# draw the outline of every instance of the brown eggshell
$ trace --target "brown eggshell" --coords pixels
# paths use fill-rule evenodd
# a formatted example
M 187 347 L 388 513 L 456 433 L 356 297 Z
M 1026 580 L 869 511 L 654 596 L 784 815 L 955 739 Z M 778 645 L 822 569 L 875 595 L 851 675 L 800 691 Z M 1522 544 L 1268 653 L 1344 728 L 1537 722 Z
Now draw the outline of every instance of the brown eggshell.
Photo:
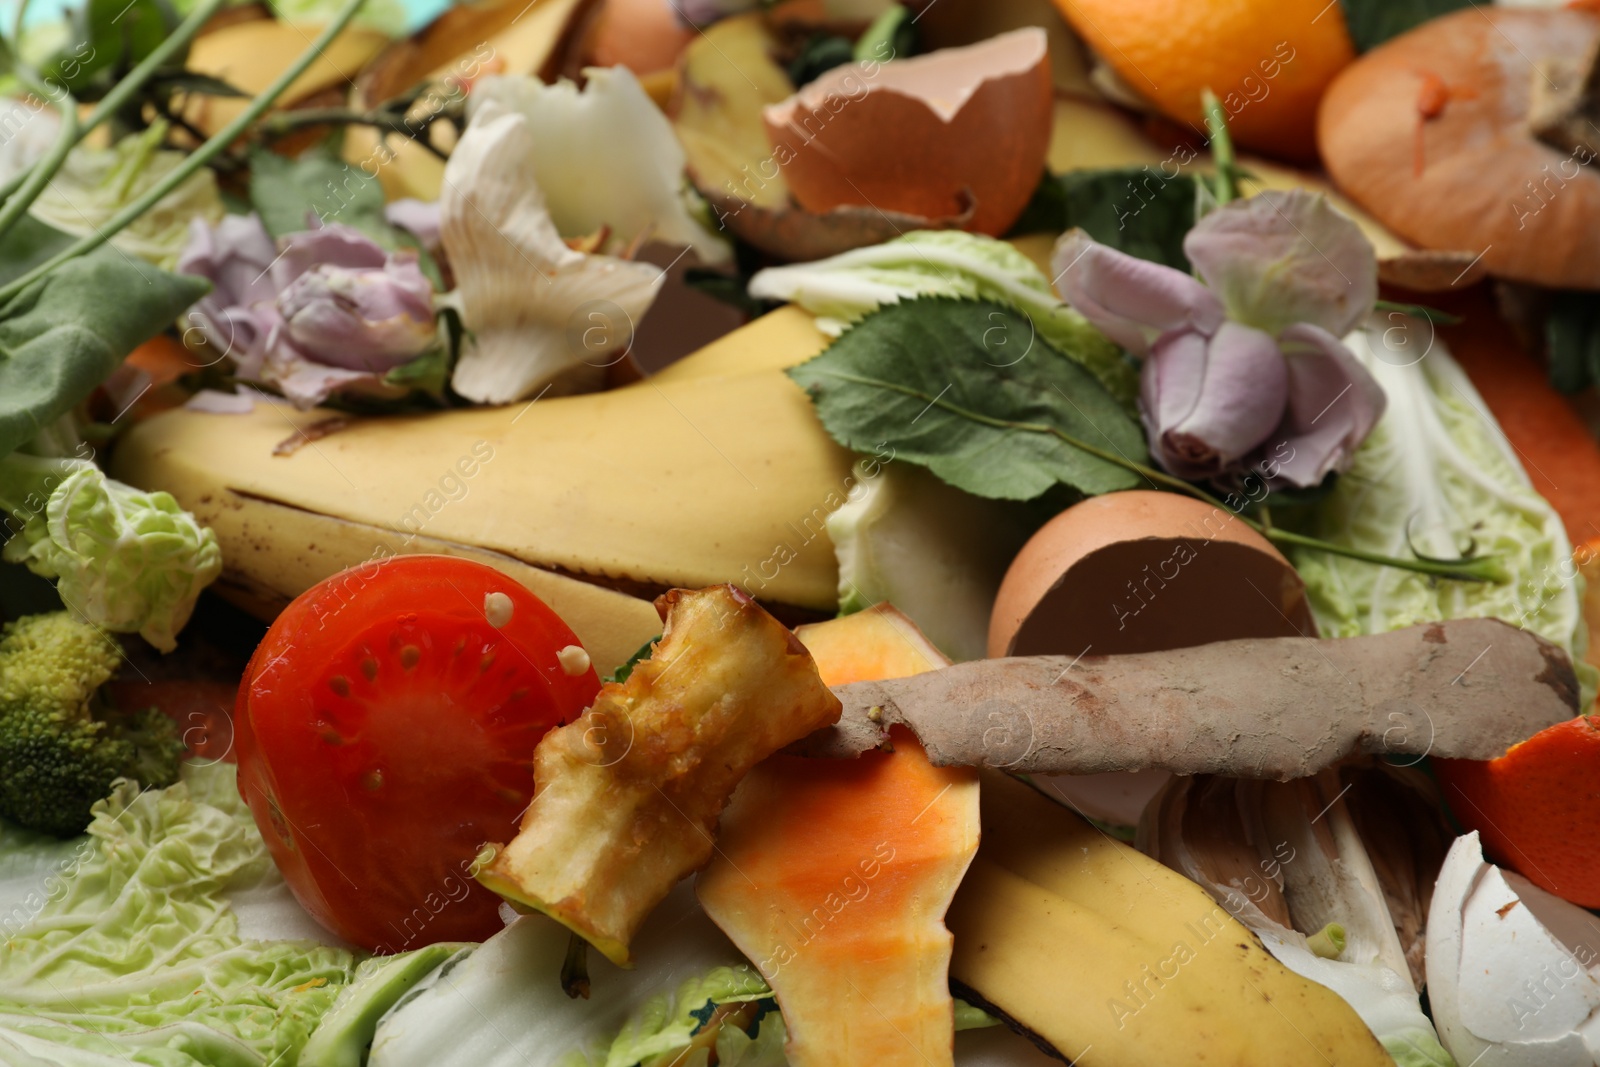
M 1600 214 L 1600 179 L 1591 150 L 1565 151 L 1537 139 L 1529 127 L 1536 84 L 1551 84 L 1551 65 L 1579 69 L 1600 39 L 1600 18 L 1581 10 L 1531 10 L 1477 5 L 1435 18 L 1371 51 L 1340 73 L 1321 101 L 1317 133 L 1322 159 L 1339 188 L 1394 231 L 1423 248 L 1471 253 L 1496 276 L 1557 288 L 1600 288 L 1600 247 L 1592 238 Z
M 1008 229 L 1025 207 L 1043 172 L 1052 126 L 1051 74 L 1046 32 L 1034 26 L 1002 34 L 980 43 L 900 60 L 843 65 L 825 73 L 789 99 L 766 108 L 762 114 L 775 157 L 795 199 L 809 211 L 822 214 L 844 204 L 933 218 L 961 215 L 967 193 L 977 204 L 967 229 L 996 236 Z
M 1034 535 L 1014 560 L 1003 581 L 991 616 L 988 656 L 1088 653 L 1103 655 L 1160 651 L 1234 639 L 1317 634 L 1300 576 L 1271 544 L 1231 512 L 1176 493 L 1129 491 L 1092 497 L 1055 517 Z

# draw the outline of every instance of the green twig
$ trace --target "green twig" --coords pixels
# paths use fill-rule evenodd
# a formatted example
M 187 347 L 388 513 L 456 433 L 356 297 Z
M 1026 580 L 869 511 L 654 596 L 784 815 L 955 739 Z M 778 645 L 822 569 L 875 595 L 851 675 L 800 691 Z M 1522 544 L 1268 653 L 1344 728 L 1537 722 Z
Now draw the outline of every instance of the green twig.
M 36 200 L 63 165 L 79 138 L 75 99 L 64 91 L 52 102 L 59 109 L 61 124 L 57 137 L 48 152 L 21 176 L 20 186 L 0 206 L 0 237 L 4 236 Z M 32 92 L 47 100 L 51 95 L 33 71 L 18 64 L 17 72 L 24 85 Z M 25 1 L 19 5 L 19 16 Z
M 0 290 L 1 305 L 65 262 L 94 250 L 138 218 L 234 141 L 273 104 L 277 99 L 324 51 L 367 0 L 347 0 L 309 47 L 254 99 L 248 107 L 222 130 L 195 150 L 178 166 L 137 200 L 123 208 L 104 225 Z
M 1422 304 L 1399 302 L 1380 299 L 1375 302 L 1373 310 L 1381 312 L 1396 312 L 1425 320 L 1436 325 L 1457 325 L 1463 321 L 1462 317 Z
M 1239 184 L 1240 174 L 1228 126 L 1226 113 L 1216 95 L 1208 88 L 1202 91 L 1202 105 L 1210 140 L 1215 169 L 1214 196 L 1220 206 L 1239 198 Z
M 368 111 L 357 111 L 336 107 L 298 109 L 264 119 L 254 135 L 262 139 L 276 139 L 303 128 L 325 125 L 366 125 L 382 131 L 407 137 L 440 159 L 447 160 L 449 155 L 433 145 L 427 136 L 433 123 L 442 119 L 451 120 L 455 115 L 448 109 L 441 109 L 413 120 L 388 104 Z
M 1138 474 L 1152 484 L 1164 486 L 1200 500 L 1239 519 L 1272 542 L 1317 550 L 1366 562 L 1438 577 L 1464 581 L 1501 582 L 1509 579 L 1497 557 L 1476 557 L 1457 560 L 1399 559 L 1298 534 L 1252 520 L 1200 487 L 1114 452 L 1101 449 L 1048 424 L 1004 419 L 965 409 L 949 401 L 897 383 L 830 371 L 828 375 L 853 383 L 898 392 L 978 423 L 996 428 L 1045 434 L 1103 461 Z
M 568 997 L 574 999 L 589 999 L 591 987 L 587 962 L 589 943 L 576 933 L 571 933 L 560 973 L 561 987 Z
M 201 0 L 194 9 L 170 34 L 106 94 L 80 125 L 76 133 L 76 143 L 108 118 L 120 111 L 169 60 L 187 45 L 209 20 L 229 0 Z M 0 201 L 6 200 L 26 181 L 30 172 L 22 172 L 0 186 Z

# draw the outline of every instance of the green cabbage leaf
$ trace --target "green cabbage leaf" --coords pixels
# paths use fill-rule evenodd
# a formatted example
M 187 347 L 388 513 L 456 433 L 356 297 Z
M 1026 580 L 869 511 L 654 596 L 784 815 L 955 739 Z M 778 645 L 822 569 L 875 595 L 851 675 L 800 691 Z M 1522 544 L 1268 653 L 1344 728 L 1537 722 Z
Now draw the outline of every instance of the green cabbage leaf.
M 111 797 L 97 805 L 87 835 L 51 857 L 51 868 L 7 918 L 5 951 L 0 954 L 0 1062 L 82 1065 L 145 1063 L 171 1067 L 285 1067 L 298 1061 L 300 1049 L 356 972 L 356 959 L 347 950 L 305 941 L 249 941 L 242 938 L 225 894 L 279 879 L 260 835 L 239 795 L 232 765 L 189 766 L 178 784 L 155 791 L 119 781 Z
M 1138 391 L 1137 372 L 1119 349 L 1055 294 L 1049 279 L 1033 262 L 1006 241 L 955 230 L 911 232 L 889 241 L 813 262 L 762 269 L 752 277 L 747 290 L 752 297 L 794 302 L 817 316 L 817 326 L 833 337 L 880 307 L 923 296 L 992 301 L 1008 306 L 1028 317 L 1040 339 L 1082 365 L 1118 400 L 1130 408 Z
M 1585 707 L 1594 699 L 1596 671 L 1581 660 L 1588 641 L 1582 613 L 1583 583 L 1572 560 L 1573 548 L 1559 515 L 1533 488 L 1516 454 L 1469 379 L 1436 338 L 1419 358 L 1414 340 L 1428 325 L 1414 322 L 1406 329 L 1367 328 L 1345 339 L 1386 391 L 1388 409 L 1332 492 L 1318 504 L 1309 533 L 1335 543 L 1392 556 L 1452 557 L 1468 551 L 1499 557 L 1511 579 L 1503 584 L 1450 581 L 1310 550 L 1297 550 L 1292 559 L 1306 584 L 1318 625 L 1326 637 L 1377 633 L 1450 618 L 1497 617 L 1537 633 L 1570 652 L 1579 672 Z

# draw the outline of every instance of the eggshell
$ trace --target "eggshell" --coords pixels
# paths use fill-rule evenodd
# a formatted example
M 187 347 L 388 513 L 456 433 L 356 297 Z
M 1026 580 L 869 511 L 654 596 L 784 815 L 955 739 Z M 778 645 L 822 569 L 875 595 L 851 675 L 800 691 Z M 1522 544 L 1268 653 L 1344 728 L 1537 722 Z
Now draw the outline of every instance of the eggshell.
M 1316 636 L 1316 629 L 1299 575 L 1271 544 L 1233 513 L 1175 493 L 1130 491 L 1092 497 L 1055 517 L 1033 536 L 1014 560 L 1003 581 L 991 617 L 988 646 L 990 657 L 1043 654 L 1100 655 L 1158 651 L 1248 637 Z
M 603 66 L 625 65 L 638 75 L 648 75 L 671 67 L 683 49 L 694 37 L 694 31 L 681 20 L 672 0 L 604 0 L 588 49 L 593 66 Z
M 1600 967 L 1597 963 L 1595 919 L 1582 909 L 1484 861 L 1477 832 L 1456 839 L 1436 882 L 1427 925 L 1426 973 L 1430 1004 L 1441 1042 L 1459 1063 L 1487 1067 L 1588 1067 L 1600 1060 Z
M 1042 174 L 1052 126 L 1053 98 L 1046 31 L 1032 27 L 998 35 L 980 43 L 890 62 L 867 61 L 833 68 L 786 100 L 763 109 L 763 118 L 776 160 L 795 199 L 810 212 L 824 213 L 845 204 L 938 219 L 961 215 L 970 196 L 976 207 L 966 229 L 999 236 L 1020 216 Z

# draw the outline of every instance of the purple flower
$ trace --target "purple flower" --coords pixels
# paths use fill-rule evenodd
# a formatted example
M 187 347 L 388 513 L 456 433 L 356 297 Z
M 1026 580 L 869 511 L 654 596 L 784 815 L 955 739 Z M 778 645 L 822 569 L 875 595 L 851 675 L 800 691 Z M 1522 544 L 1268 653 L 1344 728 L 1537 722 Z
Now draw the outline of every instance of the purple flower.
M 288 339 L 303 352 L 314 353 L 319 362 L 354 370 L 384 371 L 422 355 L 436 342 L 431 284 L 413 261 L 406 259 L 379 269 L 354 270 L 321 263 L 295 278 L 277 298 Z
M 1375 252 L 1354 224 L 1317 196 L 1298 191 L 1266 193 L 1219 208 L 1200 221 L 1185 238 L 1184 249 L 1204 283 L 1180 271 L 1135 258 L 1102 245 L 1075 229 L 1058 243 L 1054 263 L 1061 295 L 1104 333 L 1143 361 L 1140 407 L 1152 455 L 1170 472 L 1190 480 L 1225 480 L 1253 469 L 1275 486 L 1313 487 L 1331 471 L 1341 470 L 1381 416 L 1386 400 L 1379 384 L 1339 339 L 1355 327 L 1372 307 L 1377 295 Z
M 277 386 L 296 406 L 311 407 L 340 390 L 385 395 L 397 392 L 383 382 L 384 373 L 425 353 L 436 342 L 432 288 L 410 253 L 390 254 L 354 228 L 338 224 L 288 235 L 275 244 L 257 216 L 227 216 L 216 228 L 194 220 L 188 245 L 179 260 L 179 270 L 209 278 L 214 290 L 196 306 L 195 321 L 210 344 L 234 359 L 239 378 Z

